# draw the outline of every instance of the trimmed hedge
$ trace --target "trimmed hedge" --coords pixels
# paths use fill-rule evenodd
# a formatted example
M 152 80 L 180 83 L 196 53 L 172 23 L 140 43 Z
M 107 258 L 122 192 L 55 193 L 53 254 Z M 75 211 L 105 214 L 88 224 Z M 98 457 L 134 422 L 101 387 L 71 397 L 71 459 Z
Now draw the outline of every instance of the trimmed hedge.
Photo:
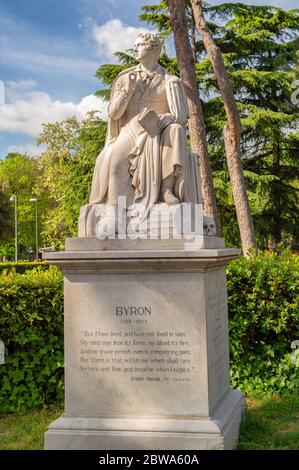
M 251 395 L 255 393 L 292 390 L 298 386 L 299 359 L 298 354 L 299 350 L 292 350 L 292 342 L 299 339 L 299 306 L 298 302 L 299 284 L 299 257 L 286 252 L 281 255 L 265 253 L 251 259 L 241 258 L 232 262 L 228 268 L 228 293 L 231 385 Z
M 299 257 L 286 253 L 280 256 L 264 254 L 252 259 L 241 258 L 232 262 L 228 269 L 228 292 L 231 366 L 231 385 L 249 394 L 264 392 L 283 392 L 294 389 L 298 384 L 298 362 L 290 344 L 298 338 L 298 291 Z M 62 277 L 57 268 L 50 266 L 46 270 L 41 266 L 18 275 L 14 270 L 0 273 L 0 337 L 7 347 L 6 364 L 0 366 L 0 411 L 20 411 L 63 400 L 63 288 Z
M 0 366 L 0 411 L 20 411 L 63 400 L 63 289 L 62 276 L 56 267 L 50 267 L 45 271 L 42 266 L 28 271 L 24 274 L 19 274 L 14 271 L 4 272 L 0 275 L 0 338 L 6 345 L 6 363 Z
M 29 270 L 39 267 L 41 267 L 46 270 L 49 268 L 49 265 L 44 262 L 38 262 L 36 261 L 32 262 L 26 261 L 22 261 L 20 262 L 0 262 L 0 274 L 4 271 L 9 271 L 13 270 L 18 273 L 22 274 Z

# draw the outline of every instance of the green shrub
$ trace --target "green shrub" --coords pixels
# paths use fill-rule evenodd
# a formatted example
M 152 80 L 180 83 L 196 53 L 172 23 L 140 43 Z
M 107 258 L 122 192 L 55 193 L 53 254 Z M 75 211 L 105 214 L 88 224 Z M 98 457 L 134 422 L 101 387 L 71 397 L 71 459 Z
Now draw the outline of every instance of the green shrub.
M 291 390 L 298 386 L 298 361 L 291 347 L 293 341 L 299 338 L 298 298 L 299 276 L 299 257 L 288 252 L 281 255 L 265 253 L 251 259 L 240 258 L 231 263 L 228 268 L 228 296 L 229 318 L 231 379 L 232 385 L 249 394 Z
M 14 270 L 0 274 L 0 337 L 6 347 L 6 361 L 4 365 L 0 365 L 0 411 L 18 411 L 43 405 L 44 403 L 57 402 L 63 400 L 63 300 L 62 277 L 57 268 L 53 267 L 46 270 L 39 267 L 18 275 Z
M 280 256 L 263 254 L 251 259 L 240 258 L 231 263 L 228 269 L 228 288 L 231 378 L 232 386 L 240 389 L 247 394 L 282 392 L 294 389 L 298 384 L 297 377 L 298 367 L 291 349 L 291 343 L 298 338 L 298 305 L 296 301 L 298 294 L 299 257 L 286 253 Z M 18 275 L 14 270 L 2 272 L 0 276 L 0 337 L 7 347 L 6 364 L 0 366 L 0 411 L 19 411 L 63 400 L 63 290 L 62 276 L 56 267 L 39 267 Z
M 36 267 L 40 267 L 45 270 L 49 269 L 49 265 L 43 262 L 39 262 L 35 261 L 33 262 L 25 261 L 27 262 L 22 261 L 20 262 L 1 262 L 0 265 L 0 274 L 4 271 L 9 271 L 13 270 L 17 273 L 22 274 L 31 269 L 35 269 Z

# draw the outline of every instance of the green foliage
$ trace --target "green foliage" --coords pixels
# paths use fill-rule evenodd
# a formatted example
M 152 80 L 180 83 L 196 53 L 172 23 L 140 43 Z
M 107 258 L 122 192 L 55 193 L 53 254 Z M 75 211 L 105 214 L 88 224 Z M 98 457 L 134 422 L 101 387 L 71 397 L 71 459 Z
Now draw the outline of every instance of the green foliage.
M 163 0 L 157 5 L 146 5 L 141 7 L 142 14 L 139 17 L 140 20 L 152 25 L 159 31 L 167 34 L 171 34 L 171 30 L 169 18 L 168 5 L 168 0 Z
M 16 153 L 10 153 L 4 160 L 0 160 L 0 239 L 1 249 L 0 247 L 1 256 L 10 256 L 14 242 L 14 203 L 9 200 L 12 195 L 17 196 L 18 226 L 18 242 L 19 254 L 27 259 L 30 254 L 30 247 L 34 249 L 35 245 L 35 206 L 28 200 L 36 195 L 36 185 L 38 174 L 37 161 L 31 159 L 27 156 Z M 5 228 L 1 231 L 1 214 L 8 219 L 2 221 Z M 39 208 L 42 209 L 43 201 L 39 199 Z M 13 249 L 13 257 L 14 255 L 14 247 Z M 3 195 L 1 199 L 1 192 Z
M 1 238 L 0 243 L 7 240 L 11 235 L 13 232 L 13 213 L 11 209 L 11 204 L 8 195 L 5 193 L 0 189 L 0 230 Z M 0 252 L 0 257 L 1 255 L 1 250 Z
M 0 245 L 0 259 L 5 260 L 9 259 L 13 259 L 15 256 L 15 244 L 14 240 L 11 240 L 6 242 L 1 241 L 3 242 Z M 5 239 L 5 235 L 3 235 L 4 240 Z
M 38 163 L 41 174 L 38 184 L 38 191 L 41 195 L 46 194 L 51 203 L 50 207 L 43 215 L 44 228 L 43 233 L 44 239 L 47 245 L 63 248 L 65 238 L 77 236 L 77 224 L 81 205 L 87 204 L 96 157 L 104 145 L 106 129 L 106 123 L 93 112 L 90 112 L 86 120 L 79 122 L 74 116 L 63 121 L 45 125 L 43 130 L 38 139 L 39 144 L 44 143 L 47 147 L 41 156 Z
M 4 271 L 8 272 L 9 271 L 13 271 L 16 273 L 22 274 L 29 270 L 39 267 L 40 269 L 47 270 L 49 269 L 49 265 L 42 262 L 27 262 L 23 261 L 25 262 L 12 262 L 0 263 L 0 274 Z
M 28 408 L 34 408 L 50 402 L 57 402 L 63 400 L 63 300 L 62 277 L 57 268 L 52 267 L 45 271 L 40 267 L 28 271 L 24 274 L 18 274 L 13 271 L 3 272 L 0 276 L 0 337 L 6 347 L 6 363 L 0 366 L 0 411 L 19 411 Z
M 240 258 L 229 265 L 228 272 L 228 293 L 231 376 L 232 386 L 240 389 L 247 394 L 289 390 L 296 388 L 299 384 L 299 362 L 291 346 L 292 342 L 299 339 L 298 295 L 299 291 L 299 257 L 286 252 L 282 255 L 270 254 L 261 254 L 251 259 Z
M 215 38 L 222 52 L 228 69 L 240 112 L 242 125 L 242 136 L 241 147 L 245 178 L 257 236 L 260 247 L 280 248 L 287 246 L 297 246 L 299 242 L 297 227 L 299 212 L 297 157 L 299 151 L 298 108 L 291 102 L 292 84 L 296 77 L 296 36 L 299 30 L 299 18 L 298 11 L 287 11 L 270 6 L 250 6 L 239 3 L 208 7 L 207 12 L 213 20 L 221 20 L 225 22 L 225 28 L 219 28 Z M 223 178 L 214 184 L 223 190 L 223 183 L 228 186 L 227 190 L 217 192 L 224 235 L 228 244 L 236 244 L 238 240 L 228 228 L 234 219 L 233 226 L 236 226 L 233 203 L 228 181 L 226 164 L 223 158 L 224 148 L 221 133 L 226 120 L 224 109 L 214 74 L 199 41 L 198 54 L 197 74 L 204 96 L 208 97 L 204 109 L 213 167 L 216 179 Z M 212 93 L 214 98 L 208 98 Z

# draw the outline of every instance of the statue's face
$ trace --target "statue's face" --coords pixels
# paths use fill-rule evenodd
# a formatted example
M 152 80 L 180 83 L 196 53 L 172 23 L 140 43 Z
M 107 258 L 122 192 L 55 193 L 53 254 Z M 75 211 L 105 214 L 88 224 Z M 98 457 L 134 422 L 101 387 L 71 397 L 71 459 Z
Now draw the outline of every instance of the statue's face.
M 138 37 L 135 42 L 134 47 L 134 53 L 137 60 L 139 61 L 141 60 L 148 55 L 152 55 L 153 53 L 152 49 L 147 45 L 145 39 L 140 37 Z

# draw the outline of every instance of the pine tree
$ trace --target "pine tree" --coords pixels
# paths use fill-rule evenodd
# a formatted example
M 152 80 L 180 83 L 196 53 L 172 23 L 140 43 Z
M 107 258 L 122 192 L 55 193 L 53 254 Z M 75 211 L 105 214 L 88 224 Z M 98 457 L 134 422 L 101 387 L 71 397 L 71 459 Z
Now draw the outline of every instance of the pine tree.
M 217 43 L 222 51 L 230 76 L 241 115 L 242 129 L 242 158 L 257 231 L 261 245 L 265 247 L 278 247 L 282 241 L 289 241 L 291 245 L 296 245 L 296 220 L 299 216 L 298 197 L 298 185 L 295 180 L 298 175 L 296 157 L 299 149 L 298 110 L 291 101 L 292 83 L 295 79 L 296 52 L 298 48 L 298 41 L 296 37 L 299 27 L 299 18 L 298 11 L 285 11 L 278 8 L 266 6 L 262 7 L 237 4 L 224 4 L 217 7 L 211 7 L 206 11 L 214 19 L 226 20 L 226 24 L 218 29 Z M 205 108 L 211 145 L 214 149 L 215 165 L 222 173 L 227 172 L 224 164 L 221 169 L 216 159 L 223 160 L 223 146 L 219 145 L 220 129 L 225 117 L 222 100 L 214 97 L 210 99 Z M 199 45 L 201 69 L 198 67 L 198 79 L 204 76 L 204 86 L 207 93 L 217 94 L 218 88 L 213 72 L 202 53 L 202 44 Z
M 298 44 L 296 37 L 299 27 L 298 10 L 287 11 L 269 6 L 253 6 L 228 3 L 212 7 L 203 2 L 204 12 L 208 20 L 208 25 L 222 53 L 233 87 L 241 117 L 242 130 L 241 139 L 241 154 L 252 213 L 260 247 L 276 246 L 282 241 L 293 246 L 297 244 L 296 230 L 299 213 L 298 197 L 297 166 L 296 158 L 299 148 L 298 121 L 298 108 L 291 102 L 292 84 L 296 77 L 295 67 Z M 205 100 L 203 105 L 215 185 L 222 231 L 229 246 L 238 243 L 238 230 L 225 157 L 225 151 L 221 134 L 226 122 L 226 118 L 216 79 L 201 39 L 197 37 L 193 42 L 197 61 L 196 68 L 200 94 Z M 143 12 L 140 18 L 154 26 L 164 33 L 169 33 L 169 15 L 166 2 L 162 1 L 159 5 L 141 7 Z M 194 20 L 189 2 L 186 9 L 189 20 L 190 38 L 194 37 Z

